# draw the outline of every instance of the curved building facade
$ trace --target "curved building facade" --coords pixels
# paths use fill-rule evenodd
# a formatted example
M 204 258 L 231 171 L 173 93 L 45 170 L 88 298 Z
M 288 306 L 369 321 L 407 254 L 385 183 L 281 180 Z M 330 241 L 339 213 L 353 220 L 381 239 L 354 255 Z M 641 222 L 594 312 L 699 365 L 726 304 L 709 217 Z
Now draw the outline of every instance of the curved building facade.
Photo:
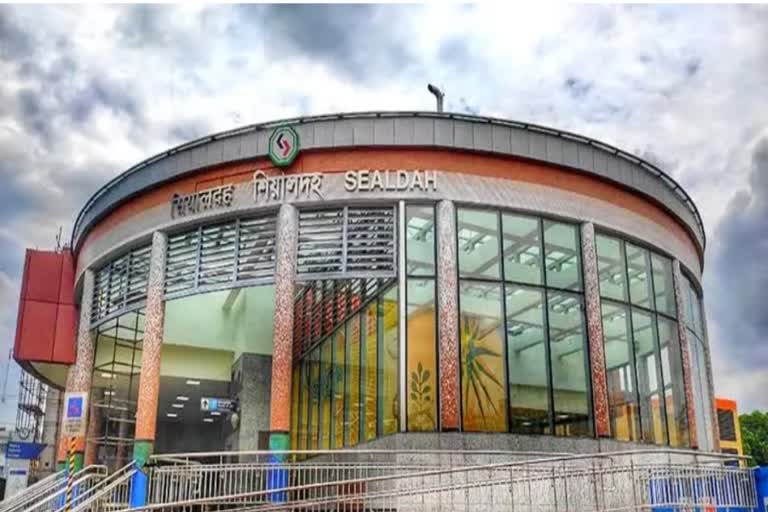
M 252 126 L 204 138 L 153 157 L 110 181 L 89 200 L 75 222 L 72 239 L 72 288 L 79 317 L 73 365 L 20 358 L 34 372 L 68 391 L 89 393 L 88 432 L 80 445 L 86 460 L 118 465 L 132 457 L 141 461 L 151 452 L 368 447 L 448 447 L 598 451 L 601 443 L 627 442 L 715 450 L 718 437 L 701 291 L 705 236 L 696 206 L 676 182 L 647 162 L 597 141 L 547 128 L 497 119 L 428 112 L 375 112 L 294 119 Z

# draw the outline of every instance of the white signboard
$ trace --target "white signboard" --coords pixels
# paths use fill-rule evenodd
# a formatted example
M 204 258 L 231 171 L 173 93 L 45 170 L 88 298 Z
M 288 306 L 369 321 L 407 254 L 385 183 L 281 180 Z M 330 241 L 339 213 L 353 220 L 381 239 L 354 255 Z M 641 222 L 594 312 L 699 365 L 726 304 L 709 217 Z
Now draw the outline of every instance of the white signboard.
M 88 402 L 88 393 L 84 392 L 75 392 L 73 393 L 65 393 L 64 404 L 64 412 L 62 420 L 62 434 L 67 437 L 84 437 L 86 433 L 86 422 Z

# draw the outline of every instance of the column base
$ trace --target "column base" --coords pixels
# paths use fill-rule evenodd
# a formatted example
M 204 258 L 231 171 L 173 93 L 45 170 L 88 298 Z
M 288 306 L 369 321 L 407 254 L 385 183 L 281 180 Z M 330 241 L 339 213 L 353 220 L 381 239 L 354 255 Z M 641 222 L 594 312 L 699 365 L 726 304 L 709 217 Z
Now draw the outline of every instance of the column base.
M 131 480 L 130 495 L 129 504 L 131 508 L 135 508 L 147 505 L 148 477 L 146 467 L 148 461 L 153 452 L 154 440 L 135 440 L 134 444 L 133 459 L 136 469 Z
M 268 470 L 267 477 L 267 490 L 277 489 L 276 490 L 287 488 L 288 484 L 288 470 L 282 467 L 288 457 L 285 453 L 277 453 L 269 455 L 269 464 L 275 465 L 275 468 Z M 288 432 L 271 432 L 269 438 L 269 450 L 278 452 L 290 450 L 290 437 Z M 270 502 L 276 502 L 280 503 L 288 501 L 288 493 L 285 491 L 279 491 L 268 494 L 268 498 Z

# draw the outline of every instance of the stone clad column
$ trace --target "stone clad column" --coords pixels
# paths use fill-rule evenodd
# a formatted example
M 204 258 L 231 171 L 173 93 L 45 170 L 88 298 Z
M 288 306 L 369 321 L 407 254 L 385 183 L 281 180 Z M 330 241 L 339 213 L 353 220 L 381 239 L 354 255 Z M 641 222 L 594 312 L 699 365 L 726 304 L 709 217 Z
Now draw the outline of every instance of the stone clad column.
M 698 448 L 695 412 L 696 405 L 693 399 L 693 389 L 691 355 L 685 323 L 686 318 L 685 309 L 685 305 L 682 292 L 683 286 L 682 287 L 683 280 L 679 260 L 674 259 L 672 263 L 673 284 L 675 296 L 675 304 L 678 318 L 677 324 L 679 344 L 681 351 L 685 394 L 689 437 L 691 448 Z
M 592 388 L 593 411 L 595 420 L 595 429 L 598 437 L 611 437 L 609 416 L 602 319 L 598 264 L 596 252 L 594 224 L 588 222 L 581 225 L 581 239 L 583 263 L 586 318 L 588 335 Z
M 89 269 L 84 272 L 83 279 L 83 287 L 80 306 L 80 313 L 76 344 L 76 356 L 74 364 L 68 370 L 65 392 L 84 392 L 89 393 L 89 402 L 91 401 L 90 392 L 94 362 L 95 340 L 90 327 L 95 277 L 93 271 Z M 75 471 L 82 469 L 85 449 L 85 437 L 81 437 L 76 440 L 75 457 Z M 62 436 L 59 440 L 57 459 L 61 465 L 67 458 L 67 438 Z
M 154 232 L 152 242 L 145 314 L 145 325 L 141 363 L 141 370 L 138 393 L 133 459 L 138 470 L 132 478 L 130 505 L 134 507 L 146 504 L 147 478 L 144 468 L 153 451 L 155 438 L 160 376 L 161 351 L 163 339 L 164 315 L 164 280 L 167 246 L 167 236 L 160 232 Z
M 460 431 L 460 422 L 459 405 L 460 393 L 458 292 L 458 281 L 456 217 L 455 207 L 452 201 L 444 200 L 437 204 L 436 213 L 437 266 L 436 270 L 438 301 L 438 338 L 440 417 L 440 431 Z
M 294 308 L 298 230 L 298 216 L 296 208 L 289 204 L 283 204 L 278 212 L 277 228 L 275 279 L 275 311 L 273 337 L 273 349 L 270 398 L 270 436 L 269 445 L 271 450 L 289 450 L 289 441 L 293 352 Z

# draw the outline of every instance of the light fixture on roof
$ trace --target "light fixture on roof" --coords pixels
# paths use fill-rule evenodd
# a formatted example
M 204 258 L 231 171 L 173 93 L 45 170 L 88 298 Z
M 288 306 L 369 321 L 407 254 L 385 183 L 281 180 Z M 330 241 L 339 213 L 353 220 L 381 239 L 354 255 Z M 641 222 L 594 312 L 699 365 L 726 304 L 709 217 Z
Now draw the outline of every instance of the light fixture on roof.
M 176 398 L 178 401 L 185 402 L 189 400 L 189 397 L 187 396 L 177 396 Z
M 213 423 L 214 421 L 214 419 L 212 418 L 203 418 L 203 422 L 209 423 Z
M 170 418 L 176 418 L 179 416 L 175 413 L 167 413 L 166 416 Z
M 217 411 L 211 411 L 210 414 L 212 416 L 221 416 L 221 412 Z
M 200 381 L 198 380 L 187 380 L 186 383 L 188 385 L 198 386 L 200 385 Z
M 183 409 L 184 408 L 184 404 L 173 403 L 171 406 L 173 408 L 179 409 Z

